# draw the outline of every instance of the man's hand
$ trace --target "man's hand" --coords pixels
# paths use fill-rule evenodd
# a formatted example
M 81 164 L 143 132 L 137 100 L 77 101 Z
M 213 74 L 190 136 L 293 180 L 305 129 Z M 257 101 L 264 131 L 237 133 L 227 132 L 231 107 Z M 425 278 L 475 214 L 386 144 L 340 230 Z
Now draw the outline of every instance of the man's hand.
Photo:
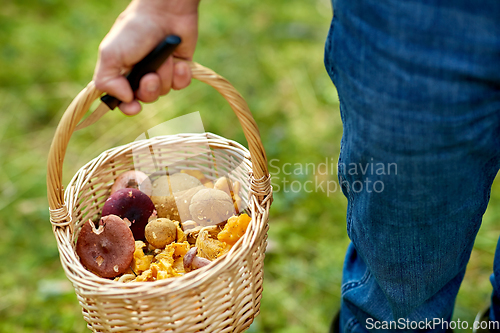
M 97 88 L 123 101 L 119 106 L 122 112 L 128 115 L 133 115 L 140 112 L 141 106 L 138 100 L 145 102 L 153 102 L 161 95 L 167 94 L 172 89 L 182 89 L 189 85 L 191 80 L 191 72 L 187 63 L 181 61 L 174 64 L 173 57 L 169 57 L 167 61 L 154 73 L 150 73 L 141 78 L 139 90 L 134 95 L 128 82 L 123 75 L 142 59 L 163 39 L 168 35 L 173 34 L 180 36 L 182 40 L 173 55 L 178 58 L 191 60 L 194 52 L 198 33 L 198 6 L 199 0 L 133 0 L 127 8 L 118 18 L 101 43 L 99 49 L 99 56 L 94 75 L 94 81 Z

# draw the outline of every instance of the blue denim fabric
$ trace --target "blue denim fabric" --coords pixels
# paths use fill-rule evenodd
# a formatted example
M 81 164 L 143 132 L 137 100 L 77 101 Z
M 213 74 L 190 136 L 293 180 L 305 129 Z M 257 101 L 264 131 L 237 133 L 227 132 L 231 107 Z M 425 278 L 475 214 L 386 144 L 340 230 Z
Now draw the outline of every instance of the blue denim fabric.
M 325 49 L 325 65 L 338 91 L 344 129 L 339 160 L 339 181 L 348 200 L 347 231 L 352 242 L 346 254 L 342 287 L 341 328 L 343 332 L 367 332 L 367 320 L 396 321 L 400 318 L 416 321 L 451 318 L 455 300 L 489 197 L 491 185 L 500 165 L 500 0 L 466 0 L 333 0 L 334 15 Z M 491 278 L 494 290 L 492 317 L 500 319 L 500 255 L 496 255 L 494 273 Z M 435 327 L 435 332 L 444 331 L 444 327 Z

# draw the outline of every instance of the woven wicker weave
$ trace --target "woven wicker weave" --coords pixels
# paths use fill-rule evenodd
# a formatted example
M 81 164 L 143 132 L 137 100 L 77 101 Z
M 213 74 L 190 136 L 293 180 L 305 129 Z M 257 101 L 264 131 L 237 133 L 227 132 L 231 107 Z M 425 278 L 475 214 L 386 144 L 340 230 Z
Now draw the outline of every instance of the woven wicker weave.
M 51 221 L 59 249 L 61 262 L 67 276 L 73 284 L 89 328 L 95 332 L 127 332 L 136 331 L 159 332 L 240 332 L 248 328 L 259 311 L 263 279 L 263 264 L 268 225 L 268 214 L 272 196 L 266 158 L 256 124 L 244 100 L 228 81 L 204 67 L 192 62 L 193 77 L 210 85 L 220 92 L 229 103 L 240 121 L 249 146 L 249 151 L 239 144 L 213 134 L 184 134 L 159 137 L 135 142 L 106 151 L 80 169 L 64 191 L 62 184 L 62 166 L 67 145 L 76 126 L 90 107 L 91 103 L 101 95 L 92 82 L 76 97 L 64 114 L 58 126 L 49 152 L 47 182 Z M 155 155 L 168 159 L 183 156 L 173 169 L 194 169 L 202 171 L 208 178 L 215 179 L 222 173 L 231 172 L 230 177 L 242 184 L 242 196 L 253 219 L 244 237 L 234 246 L 228 254 L 205 267 L 180 277 L 152 282 L 121 283 L 99 277 L 83 268 L 75 251 L 75 241 L 80 228 L 85 221 L 97 217 L 115 179 L 121 172 L 133 169 L 137 151 L 147 147 L 154 147 Z M 140 163 L 135 163 L 135 167 L 140 169 Z

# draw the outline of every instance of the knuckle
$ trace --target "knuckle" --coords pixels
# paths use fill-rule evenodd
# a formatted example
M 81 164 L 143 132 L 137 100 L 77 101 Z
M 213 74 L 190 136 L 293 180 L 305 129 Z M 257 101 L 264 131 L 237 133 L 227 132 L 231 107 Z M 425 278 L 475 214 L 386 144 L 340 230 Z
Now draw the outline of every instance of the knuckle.
M 113 49 L 106 44 L 101 44 L 99 47 L 99 55 L 100 61 L 104 63 L 108 63 L 114 59 L 115 58 L 115 54 L 113 51 Z
M 106 87 L 105 80 L 104 82 L 103 78 L 98 75 L 97 74 L 94 78 L 94 82 L 95 86 L 98 90 L 104 91 Z

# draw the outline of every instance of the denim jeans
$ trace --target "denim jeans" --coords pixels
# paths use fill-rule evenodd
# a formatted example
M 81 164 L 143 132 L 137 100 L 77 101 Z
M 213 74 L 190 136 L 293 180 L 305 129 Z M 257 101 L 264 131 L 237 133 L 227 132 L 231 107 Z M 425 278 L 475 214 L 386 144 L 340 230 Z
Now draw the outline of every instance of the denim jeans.
M 347 231 L 351 241 L 344 263 L 340 324 L 342 332 L 391 331 L 422 331 L 443 332 L 447 326 L 413 326 L 434 319 L 451 320 L 455 300 L 489 198 L 491 186 L 500 164 L 500 0 L 333 0 L 334 14 L 325 49 L 325 66 L 338 91 L 343 129 L 339 162 L 339 181 L 348 200 Z M 492 309 L 490 317 L 500 319 L 500 246 L 494 261 Z M 398 322 L 397 326 L 375 331 L 376 322 Z

